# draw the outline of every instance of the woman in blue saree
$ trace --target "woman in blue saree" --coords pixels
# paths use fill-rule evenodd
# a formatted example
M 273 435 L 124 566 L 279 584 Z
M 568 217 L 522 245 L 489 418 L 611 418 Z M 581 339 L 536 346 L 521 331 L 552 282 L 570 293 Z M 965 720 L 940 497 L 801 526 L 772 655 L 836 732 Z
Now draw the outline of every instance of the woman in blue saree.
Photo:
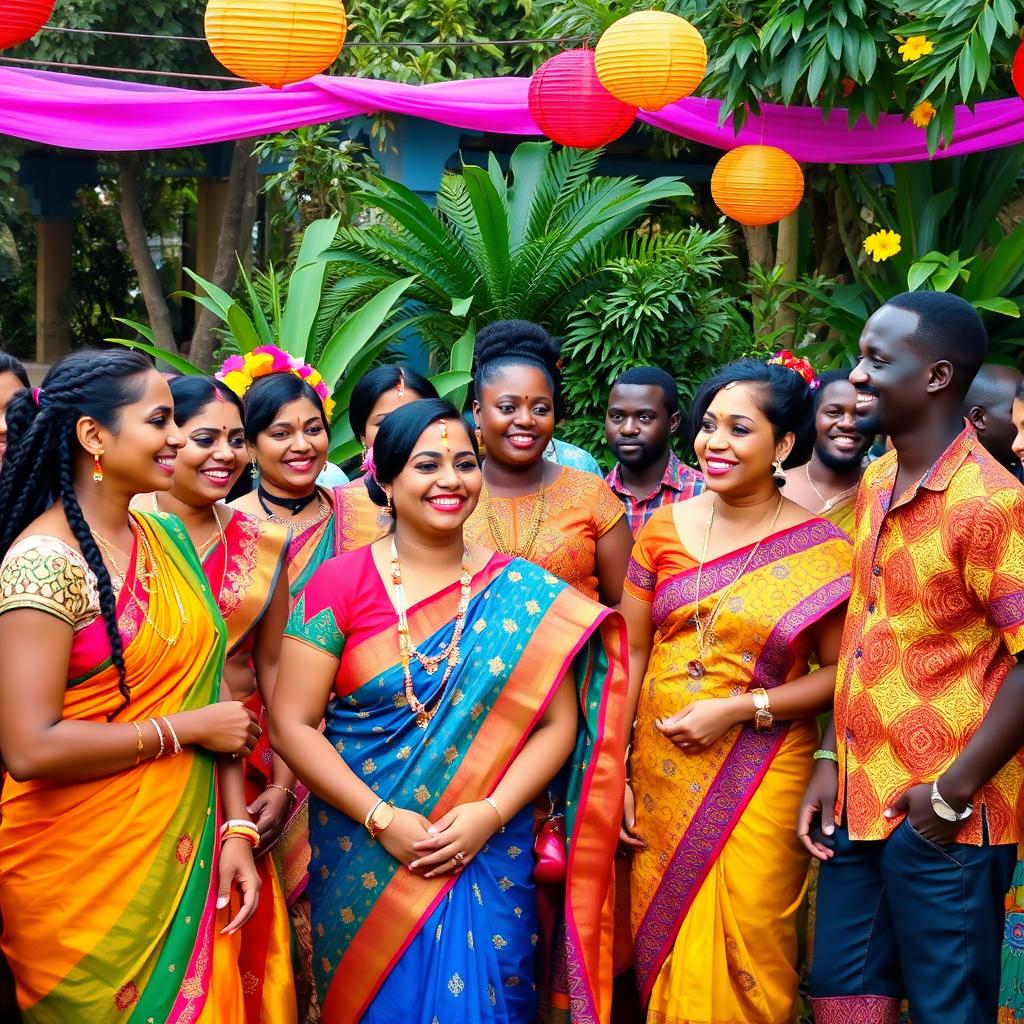
M 424 399 L 388 416 L 375 443 L 376 478 L 370 492 L 394 508 L 395 534 L 324 563 L 300 595 L 286 632 L 271 730 L 274 746 L 310 790 L 310 879 L 315 971 L 325 1022 L 383 1024 L 524 1023 L 535 1019 L 541 997 L 566 1020 L 607 1022 L 610 1008 L 612 866 L 617 836 L 615 807 L 623 788 L 625 652 L 621 619 L 532 564 L 462 543 L 462 527 L 482 487 L 475 443 L 449 403 Z M 534 802 L 548 787 L 564 793 L 567 876 L 558 941 L 542 940 L 533 879 Z

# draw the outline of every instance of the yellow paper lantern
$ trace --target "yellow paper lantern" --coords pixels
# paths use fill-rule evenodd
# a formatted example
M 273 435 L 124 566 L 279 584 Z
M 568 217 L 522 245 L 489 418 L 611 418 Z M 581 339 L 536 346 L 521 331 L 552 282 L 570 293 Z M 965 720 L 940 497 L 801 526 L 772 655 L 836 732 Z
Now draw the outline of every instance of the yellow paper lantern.
M 205 15 L 206 38 L 213 54 L 224 67 L 241 78 L 276 88 L 306 79 L 325 70 L 338 57 L 345 39 L 347 24 L 345 10 L 341 0 L 210 0 Z
M 726 153 L 715 167 L 711 180 L 712 197 L 721 211 L 731 218 L 747 226 L 759 226 L 777 222 L 794 211 L 800 203 L 804 192 L 804 178 L 798 162 L 786 152 L 774 146 L 758 145 L 744 145 Z
M 707 62 L 706 48 L 700 33 L 686 19 L 661 11 L 640 11 L 625 17 L 611 25 L 602 35 L 595 50 L 595 64 L 598 77 L 606 89 L 619 100 L 645 110 L 654 111 L 691 94 L 704 78 Z

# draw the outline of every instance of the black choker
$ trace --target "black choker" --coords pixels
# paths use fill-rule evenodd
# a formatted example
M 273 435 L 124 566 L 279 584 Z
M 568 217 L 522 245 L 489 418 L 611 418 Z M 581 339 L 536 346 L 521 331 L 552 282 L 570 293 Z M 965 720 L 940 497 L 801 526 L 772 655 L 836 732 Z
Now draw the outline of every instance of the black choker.
M 265 512 L 269 515 L 273 514 L 272 510 L 266 506 L 268 502 L 288 510 L 292 516 L 296 516 L 317 499 L 320 490 L 316 488 L 307 495 L 297 498 L 286 498 L 271 494 L 264 487 L 261 482 L 257 487 L 258 499 Z

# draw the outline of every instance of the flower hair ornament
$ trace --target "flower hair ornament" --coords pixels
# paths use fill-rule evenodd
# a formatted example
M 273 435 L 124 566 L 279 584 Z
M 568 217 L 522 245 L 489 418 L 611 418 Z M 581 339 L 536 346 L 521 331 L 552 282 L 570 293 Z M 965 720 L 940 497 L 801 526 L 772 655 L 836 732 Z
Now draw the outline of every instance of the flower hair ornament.
M 272 345 L 263 345 L 255 348 L 243 355 L 233 355 L 226 360 L 214 376 L 242 399 L 256 379 L 278 372 L 290 372 L 311 386 L 321 400 L 326 418 L 330 421 L 334 407 L 334 402 L 327 384 L 317 370 L 295 357 Z
M 783 349 L 774 355 L 771 359 L 767 360 L 768 365 L 781 365 L 793 371 L 801 376 L 811 390 L 817 390 L 820 386 L 820 382 L 812 365 L 807 359 L 795 356 L 791 350 Z

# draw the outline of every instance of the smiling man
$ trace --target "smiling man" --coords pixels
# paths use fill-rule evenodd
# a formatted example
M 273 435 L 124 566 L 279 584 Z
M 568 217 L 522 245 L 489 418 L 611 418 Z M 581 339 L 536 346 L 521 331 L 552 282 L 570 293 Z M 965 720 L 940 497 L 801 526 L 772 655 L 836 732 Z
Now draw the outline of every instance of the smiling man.
M 671 439 L 678 431 L 681 419 L 678 391 L 674 380 L 667 372 L 655 367 L 637 367 L 624 372 L 615 381 L 610 392 L 605 424 L 607 442 L 618 462 L 606 478 L 609 487 L 623 501 L 634 538 L 656 508 L 693 497 L 703 491 L 703 474 L 684 465 L 671 449 Z
M 863 472 L 864 458 L 873 443 L 873 436 L 861 434 L 856 425 L 857 393 L 845 370 L 832 370 L 822 374 L 814 397 L 816 439 L 811 459 L 803 465 L 786 471 L 785 496 L 812 512 L 828 519 L 849 534 L 853 526 L 857 489 Z
M 918 292 L 895 296 L 869 319 L 860 338 L 861 359 L 849 376 L 858 393 L 857 430 L 890 435 L 894 448 L 869 466 L 862 481 L 854 527 L 852 591 L 836 679 L 835 719 L 824 738 L 798 820 L 797 835 L 820 861 L 815 951 L 811 987 L 818 1021 L 897 1024 L 901 998 L 908 997 L 913 1024 L 974 1024 L 996 1020 L 1004 907 L 1024 818 L 1024 667 L 1017 661 L 1024 647 L 1024 491 L 982 445 L 961 414 L 965 395 L 987 352 L 985 326 L 968 302 L 946 293 Z

